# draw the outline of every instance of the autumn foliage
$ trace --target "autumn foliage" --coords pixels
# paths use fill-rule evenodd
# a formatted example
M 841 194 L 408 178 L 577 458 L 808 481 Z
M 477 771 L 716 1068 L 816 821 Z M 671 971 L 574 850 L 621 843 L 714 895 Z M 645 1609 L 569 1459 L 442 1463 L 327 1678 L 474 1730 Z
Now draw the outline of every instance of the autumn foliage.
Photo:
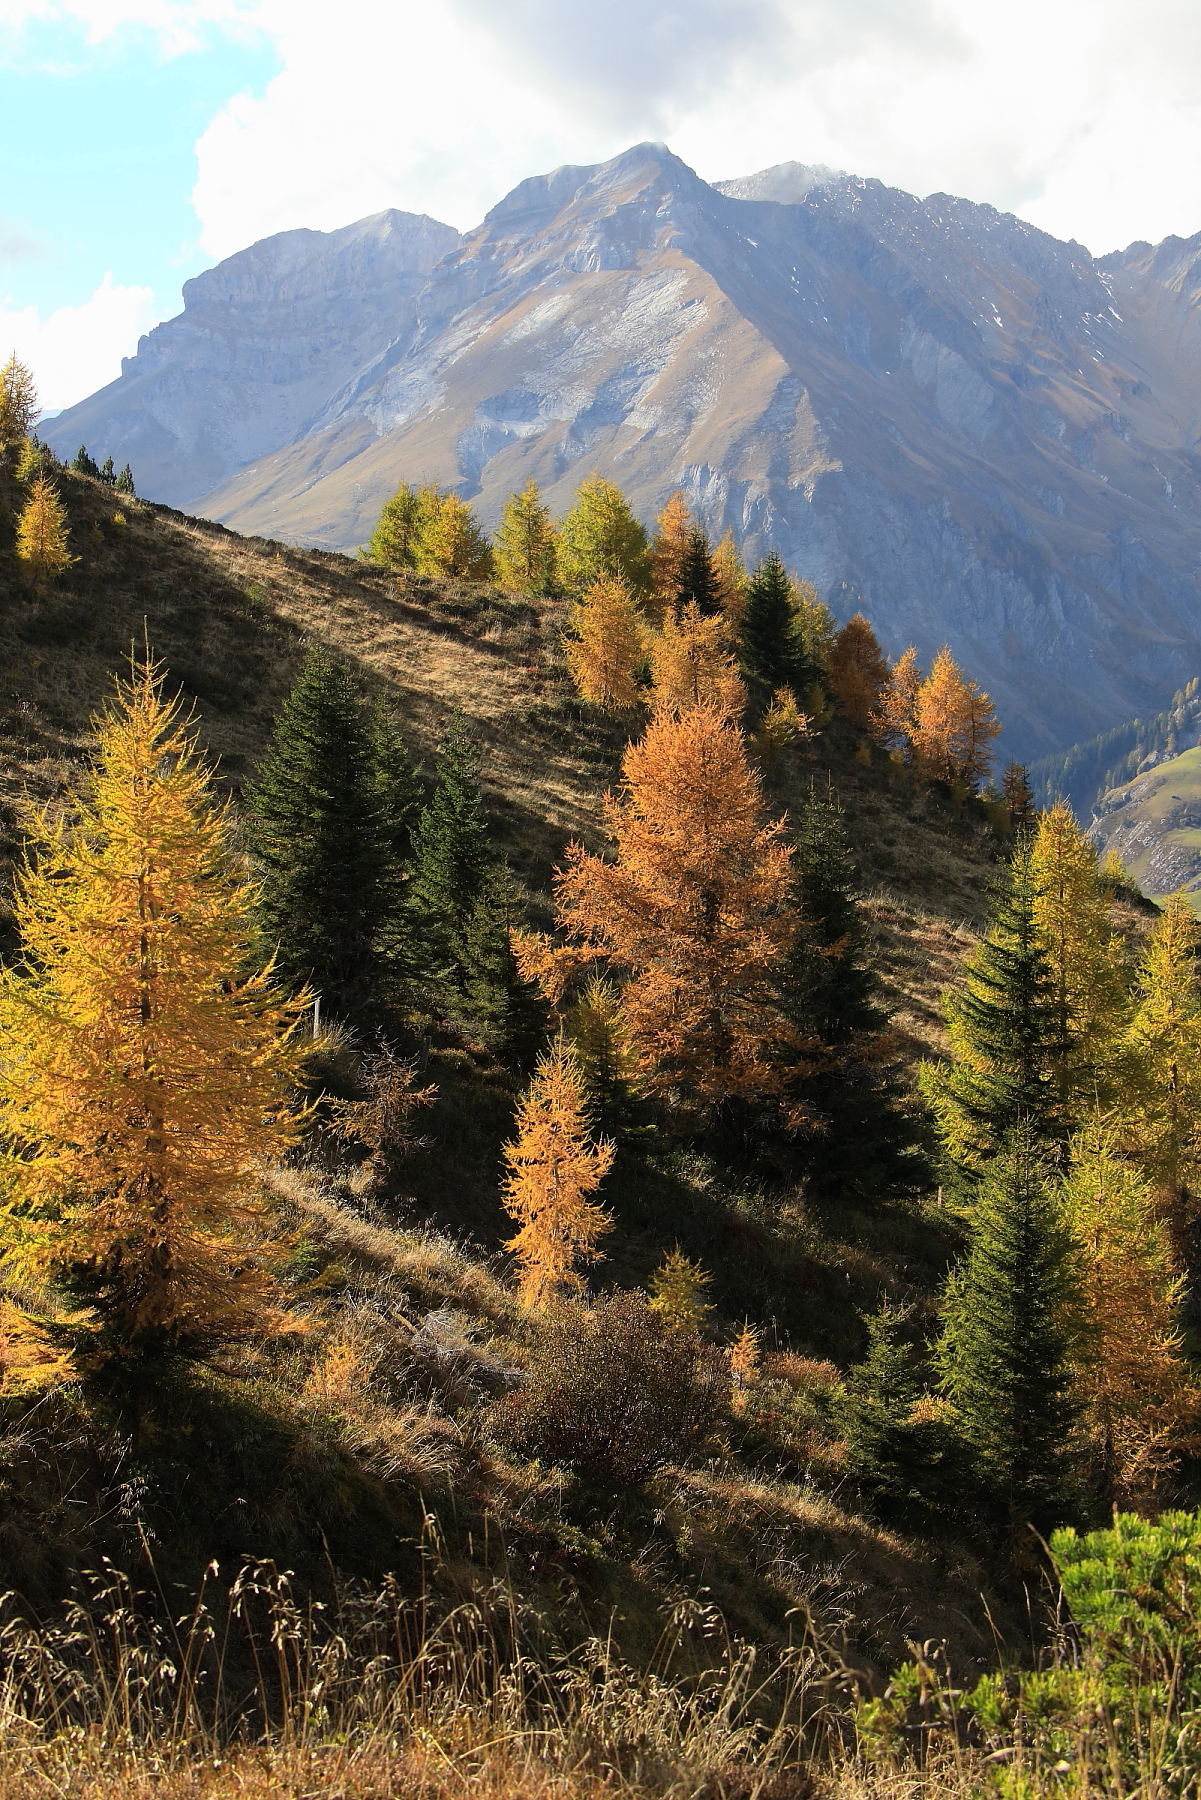
M 253 893 L 237 877 L 226 814 L 215 804 L 189 732 L 149 662 L 138 668 L 103 721 L 88 789 L 64 820 L 43 812 L 33 820 L 34 859 L 21 877 L 15 908 L 24 959 L 0 976 L 0 1018 L 7 1052 L 0 1068 L 0 1125 L 8 1145 L 3 1241 L 10 1276 L 63 1287 L 77 1303 L 71 1336 L 84 1367 L 98 1355 L 197 1354 L 221 1339 L 261 1325 L 274 1290 L 259 1249 L 267 1227 L 254 1172 L 293 1141 L 298 1121 L 288 1102 L 306 1054 L 294 1031 L 305 1000 L 283 997 L 266 974 L 243 974 Z
M 704 616 L 695 603 L 688 603 L 679 614 L 667 612 L 662 630 L 651 639 L 650 652 L 654 710 L 676 712 L 706 705 L 729 717 L 738 716 L 746 705 L 747 695 L 730 646 L 730 626 L 724 615 Z
M 572 1051 L 561 1043 L 540 1061 L 534 1077 L 517 1110 L 517 1139 L 503 1152 L 510 1171 L 503 1188 L 505 1208 L 520 1228 L 507 1246 L 518 1262 L 521 1295 L 528 1306 L 541 1306 L 561 1293 L 583 1287 L 578 1265 L 597 1260 L 596 1241 L 612 1228 L 608 1213 L 590 1199 L 613 1164 L 613 1146 L 590 1141 L 584 1076 Z
M 645 658 L 647 633 L 642 615 L 626 581 L 618 575 L 601 575 L 592 583 L 572 613 L 572 632 L 563 639 L 567 664 L 582 699 L 611 713 L 634 709 L 641 697 L 637 676 Z
M 606 818 L 617 852 L 610 862 L 574 844 L 557 882 L 557 918 L 570 943 L 559 966 L 599 958 L 624 978 L 621 1011 L 648 1089 L 689 1108 L 718 1109 L 733 1099 L 777 1095 L 786 1083 L 778 1059 L 796 1036 L 777 1006 L 774 976 L 797 931 L 791 908 L 791 852 L 783 840 L 783 821 L 764 822 L 760 786 L 738 729 L 713 705 L 654 717 L 643 740 L 625 753 L 623 792 L 606 801 Z
M 858 725 L 867 728 L 879 710 L 882 696 L 889 682 L 889 669 L 871 625 L 861 613 L 856 613 L 834 639 L 826 665 L 826 677 L 828 688 L 840 711 Z

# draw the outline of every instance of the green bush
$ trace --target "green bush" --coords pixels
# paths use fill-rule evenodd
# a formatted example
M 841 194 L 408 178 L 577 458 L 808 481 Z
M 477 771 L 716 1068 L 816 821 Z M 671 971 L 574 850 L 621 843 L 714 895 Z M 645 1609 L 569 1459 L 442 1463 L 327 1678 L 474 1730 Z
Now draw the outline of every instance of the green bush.
M 858 1712 L 860 1747 L 869 1762 L 933 1761 L 970 1743 L 974 1751 L 972 1794 L 1012 1797 L 1050 1793 L 1196 1797 L 1201 1773 L 1201 1514 L 1166 1513 L 1157 1522 L 1115 1513 L 1113 1528 L 1079 1535 L 1072 1529 L 1057 1530 L 1049 1543 L 1067 1617 L 1054 1654 L 1042 1669 L 983 1676 L 967 1694 L 956 1688 L 936 1658 L 928 1655 L 898 1670 L 884 1698 L 863 1703 Z

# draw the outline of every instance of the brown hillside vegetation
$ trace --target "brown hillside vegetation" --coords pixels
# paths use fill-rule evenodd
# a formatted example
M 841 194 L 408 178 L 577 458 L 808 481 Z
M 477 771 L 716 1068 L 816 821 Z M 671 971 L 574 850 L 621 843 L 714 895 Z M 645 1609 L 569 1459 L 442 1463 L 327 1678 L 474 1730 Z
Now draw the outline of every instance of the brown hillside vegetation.
M 782 564 L 751 582 L 746 735 L 722 707 L 669 704 L 607 717 L 575 696 L 564 662 L 565 603 L 253 541 L 54 470 L 71 562 L 38 583 L 3 563 L 5 855 L 41 848 L 13 890 L 2 992 L 0 1224 L 0 1794 L 447 1796 L 473 1784 L 503 1800 L 820 1800 L 828 1794 L 1041 1794 L 1008 1759 L 1038 1722 L 1002 1717 L 997 1665 L 1045 1655 L 1060 1711 L 1036 1728 L 1039 1772 L 1068 1745 L 1085 1796 L 1097 1743 L 1124 1732 L 1123 1768 L 1146 1761 L 1125 1715 L 1097 1725 L 1096 1634 L 1065 1642 L 1053 1594 L 1073 1547 L 1033 1542 L 997 1429 L 1030 1432 L 1011 1395 L 1070 1381 L 1092 1411 L 1041 1420 L 1102 1469 L 1092 1490 L 1148 1510 L 1192 1493 L 1184 1460 L 1198 1396 L 1173 1319 L 1201 1139 L 1175 1106 L 1175 1071 L 1201 1040 L 1191 924 L 1169 943 L 1160 923 L 1137 973 L 1120 940 L 1143 930 L 1066 815 L 1042 815 L 1035 851 L 1063 863 L 1062 930 L 1028 938 L 1038 983 L 1060 969 L 1072 1030 L 1035 1046 L 1045 1056 L 1085 1043 L 1097 1067 L 1140 1072 L 1122 1129 L 1160 1185 L 1127 1182 L 1120 1231 L 1070 1244 L 1007 1137 L 975 1192 L 932 1138 L 969 1072 L 998 1118 L 1009 1049 L 937 993 L 1004 952 L 1033 851 L 957 752 L 944 771 L 831 710 L 798 646 Z M 357 849 L 418 815 L 413 777 L 379 707 L 366 710 L 356 685 L 393 716 L 433 796 L 384 872 L 395 937 L 378 1011 L 355 1010 L 261 911 L 273 867 L 257 832 L 299 765 L 293 839 L 342 878 L 325 913 L 340 951 L 373 875 Z M 1124 1293 L 1125 1386 L 1074 1366 L 1037 1323 L 1087 1256 L 1092 1294 Z M 459 1000 L 495 997 L 503 978 L 538 1020 L 535 1051 L 506 1053 Z M 1026 1333 L 978 1405 L 986 1319 L 990 1306 Z M 1146 1407 L 1148 1329 L 1167 1422 L 1145 1454 L 1130 1419 Z M 190 707 L 232 806 L 217 805 L 175 722 Z M 1077 1212 L 1094 1218 L 1105 1146 L 1089 1162 L 1074 1137 Z M 316 775 L 297 694 L 333 694 Z M 763 679 L 774 593 L 794 690 Z M 177 711 L 144 658 L 99 720 L 114 675 L 138 644 L 153 645 Z M 944 1112 L 916 1103 L 917 1064 L 950 1037 L 949 1075 L 922 1074 Z M 1164 1514 L 1165 1570 L 1190 1554 L 1187 1515 Z M 1162 1650 L 1191 1682 L 1195 1611 Z M 1049 1522 L 1103 1517 L 1065 1484 Z M 1098 969 L 1132 965 L 1101 1020 Z M 453 877 L 466 926 L 452 929 L 437 894 Z M 1036 1236 L 1005 1262 L 1017 1206 Z M 1039 1089 L 1056 1130 L 1073 1088 Z M 490 837 L 514 866 L 479 877 Z M 831 617 L 814 595 L 804 616 L 815 640 Z M 1143 1246 L 1143 1287 L 1130 1297 L 1131 1244 Z
M 26 798 L 48 798 L 61 788 L 89 742 L 89 721 L 133 647 L 147 636 L 172 679 L 195 704 L 202 745 L 220 758 L 220 776 L 237 791 L 264 749 L 274 714 L 310 644 L 321 644 L 348 662 L 370 687 L 393 698 L 412 751 L 426 763 L 450 710 L 460 707 L 483 751 L 481 774 L 501 843 L 534 896 L 547 890 L 550 872 L 571 836 L 599 848 L 602 801 L 632 727 L 579 707 L 566 674 L 560 641 L 568 607 L 561 600 L 517 599 L 490 585 L 391 572 L 343 556 L 239 536 L 219 526 L 126 498 L 69 471 L 58 476 L 79 561 L 55 586 L 36 597 L 8 557 L 1 562 L 0 650 L 10 674 L 0 705 L 5 846 L 11 856 L 19 841 L 18 817 Z M 995 851 L 991 836 L 878 761 L 866 769 L 851 756 L 852 736 L 838 723 L 776 771 L 770 784 L 784 800 L 795 782 L 836 783 L 866 889 L 874 893 L 883 941 L 928 945 L 935 920 L 957 929 L 978 923 Z M 909 1004 L 920 949 L 898 991 Z

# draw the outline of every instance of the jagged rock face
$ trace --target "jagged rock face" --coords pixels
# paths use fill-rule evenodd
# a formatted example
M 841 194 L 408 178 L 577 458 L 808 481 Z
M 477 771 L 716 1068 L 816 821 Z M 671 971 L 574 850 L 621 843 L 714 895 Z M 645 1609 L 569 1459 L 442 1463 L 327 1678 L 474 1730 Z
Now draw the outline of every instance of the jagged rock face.
M 332 233 L 295 230 L 259 242 L 184 285 L 185 312 L 146 335 L 116 382 L 53 420 L 43 434 L 60 456 L 71 457 L 82 440 L 94 454 L 132 463 L 142 494 L 177 506 L 191 505 L 236 470 L 305 436 L 339 393 L 372 366 L 397 338 L 411 336 L 417 295 L 437 261 L 460 242 L 460 233 L 427 217 L 389 210 Z
M 304 406 L 272 416 L 273 442 L 258 449 L 233 376 L 194 403 L 193 442 L 218 432 L 234 473 L 179 497 L 238 528 L 343 548 L 363 541 L 385 496 L 404 478 L 454 482 L 491 522 L 507 492 L 534 476 L 561 509 L 590 468 L 613 476 L 648 520 L 675 486 L 684 488 L 715 534 L 731 525 L 752 558 L 773 544 L 845 614 L 861 604 L 892 651 L 913 639 L 928 658 L 944 639 L 995 695 L 1011 751 L 1032 758 L 1162 704 L 1200 666 L 1197 572 L 1201 542 L 1196 442 L 1201 432 L 1201 347 L 1197 307 L 1201 237 L 1098 259 L 995 210 L 937 194 L 922 201 L 877 183 L 793 163 L 713 188 L 660 146 L 645 144 L 597 168 L 565 168 L 523 183 L 437 263 L 387 342 L 318 393 L 317 350 Z M 80 408 L 55 423 L 53 442 L 127 457 L 152 496 L 145 458 L 80 423 Z M 111 417 L 150 349 L 187 324 L 159 327 L 122 381 L 85 405 Z M 277 313 L 289 369 L 307 367 L 293 308 Z M 326 296 L 324 318 L 358 309 L 357 291 Z M 237 257 L 200 281 L 225 281 Z M 160 398 L 173 366 L 157 365 Z M 215 286 L 206 318 L 222 316 Z

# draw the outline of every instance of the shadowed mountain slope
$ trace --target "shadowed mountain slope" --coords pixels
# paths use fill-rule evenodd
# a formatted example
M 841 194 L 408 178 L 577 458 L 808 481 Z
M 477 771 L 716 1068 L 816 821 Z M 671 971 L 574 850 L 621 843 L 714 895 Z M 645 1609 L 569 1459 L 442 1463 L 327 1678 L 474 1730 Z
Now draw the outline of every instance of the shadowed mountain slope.
M 644 144 L 597 168 L 567 168 L 524 182 L 433 267 L 415 299 L 399 295 L 387 345 L 338 375 L 285 442 L 283 433 L 189 503 L 242 529 L 339 548 L 363 541 L 385 496 L 404 478 L 453 482 L 492 521 L 506 492 L 535 476 L 560 509 L 591 467 L 614 477 L 646 519 L 681 485 L 715 533 L 731 526 L 752 558 L 773 544 L 845 612 L 860 602 L 893 652 L 912 639 L 927 659 L 944 639 L 995 695 L 1012 751 L 1033 758 L 1157 707 L 1199 663 L 1196 571 L 1201 550 L 1195 445 L 1201 435 L 1201 373 L 1194 271 L 1201 239 L 1140 246 L 1100 261 L 996 210 L 938 194 L 922 201 L 873 181 L 793 164 L 713 188 L 661 146 Z M 113 421 L 121 389 L 136 413 L 139 356 L 95 411 L 89 448 L 131 458 L 147 492 L 157 491 Z M 62 451 L 87 435 L 79 407 L 48 434 Z

